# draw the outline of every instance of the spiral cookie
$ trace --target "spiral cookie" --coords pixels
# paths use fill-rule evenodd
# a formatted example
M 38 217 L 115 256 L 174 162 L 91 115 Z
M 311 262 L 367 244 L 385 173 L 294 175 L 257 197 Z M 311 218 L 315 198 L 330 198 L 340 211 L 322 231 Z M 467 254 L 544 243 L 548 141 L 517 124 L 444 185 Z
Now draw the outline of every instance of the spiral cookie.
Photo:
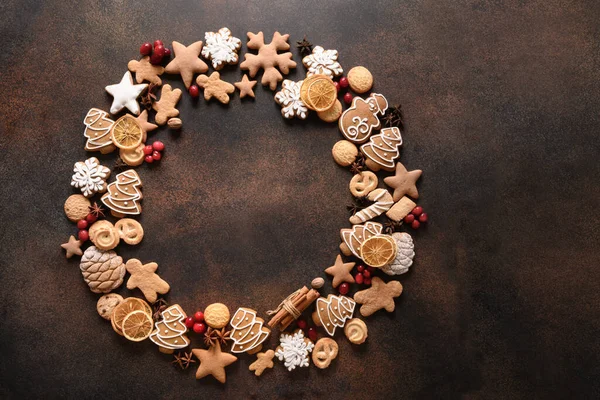
M 313 350 L 312 355 L 312 360 L 315 366 L 321 369 L 327 368 L 331 363 L 338 355 L 338 345 L 336 341 L 330 338 L 320 338 L 316 343 Z
M 120 240 L 119 234 L 117 230 L 114 225 L 110 222 L 106 220 L 101 220 L 96 222 L 90 227 L 89 231 L 89 235 L 90 239 L 95 246 L 99 249 L 104 251 L 113 249 L 117 246 Z
M 137 221 L 133 219 L 129 218 L 123 218 L 116 222 L 115 227 L 117 229 L 119 237 L 126 243 L 130 245 L 135 245 L 141 242 L 144 236 L 144 231 L 141 224 Z
M 377 187 L 378 183 L 378 179 L 376 175 L 372 172 L 368 171 L 364 171 L 360 173 L 355 175 L 354 175 L 350 182 L 349 187 L 350 191 L 354 197 L 363 197 L 369 194 L 373 190 Z
M 354 344 L 361 344 L 365 342 L 368 336 L 368 330 L 365 322 L 357 318 L 349 319 L 344 328 L 344 332 L 349 341 Z

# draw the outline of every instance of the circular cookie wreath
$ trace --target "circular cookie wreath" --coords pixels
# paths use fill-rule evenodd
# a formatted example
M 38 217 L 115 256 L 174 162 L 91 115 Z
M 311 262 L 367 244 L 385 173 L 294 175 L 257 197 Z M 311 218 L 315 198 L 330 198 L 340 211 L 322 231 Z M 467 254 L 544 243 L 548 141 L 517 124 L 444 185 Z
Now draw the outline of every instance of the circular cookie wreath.
M 198 361 L 197 380 L 209 375 L 224 383 L 226 379 L 225 367 L 238 360 L 233 354 L 247 353 L 256 358 L 248 367 L 258 376 L 273 366 L 275 356 L 289 370 L 314 364 L 320 369 L 327 368 L 337 356 L 340 347 L 334 338 L 345 335 L 352 344 L 359 345 L 367 341 L 368 331 L 365 321 L 354 316 L 356 304 L 360 305 L 359 314 L 364 318 L 380 310 L 391 312 L 404 287 L 392 277 L 408 272 L 415 254 L 411 234 L 397 231 L 404 227 L 415 229 L 427 221 L 427 214 L 412 200 L 418 198 L 417 183 L 421 170 L 408 171 L 399 161 L 403 125 L 400 107 L 390 107 L 384 95 L 372 92 L 373 77 L 367 68 L 360 66 L 350 69 L 346 76 L 338 60 L 338 51 L 311 45 L 305 38 L 297 43 L 306 71 L 306 78 L 296 82 L 282 78 L 296 65 L 286 35 L 275 32 L 270 43 L 265 42 L 263 33 L 248 33 L 247 52 L 240 68 L 248 71 L 239 82 L 232 84 L 221 80 L 218 69 L 238 63 L 242 42 L 225 27 L 216 32 L 206 32 L 205 39 L 188 45 L 172 42 L 173 56 L 160 40 L 140 46 L 141 60 L 131 60 L 120 83 L 106 86 L 106 91 L 114 97 L 110 113 L 96 108 L 90 109 L 84 119 L 85 150 L 105 154 L 118 151 L 119 156 L 113 170 L 121 170 L 109 184 L 111 170 L 94 157 L 75 163 L 71 185 L 82 194 L 72 194 L 64 203 L 65 214 L 79 229 L 78 237 L 71 236 L 61 247 L 66 250 L 66 257 L 81 256 L 80 270 L 91 291 L 101 294 L 97 304 L 98 315 L 110 321 L 116 333 L 133 342 L 149 339 L 164 353 L 173 355 L 175 365 L 183 369 Z M 213 98 L 226 105 L 237 88 L 241 97 L 254 97 L 255 78 L 261 69 L 261 84 L 276 92 L 274 96 L 284 118 L 306 119 L 311 110 L 326 123 L 336 122 L 343 138 L 333 146 L 332 153 L 335 162 L 353 173 L 348 187 L 355 199 L 348 227 L 341 229 L 341 252 L 323 273 L 332 278 L 334 293 L 324 294 L 324 278 L 317 277 L 282 300 L 275 298 L 277 306 L 265 313 L 267 322 L 252 308 L 239 306 L 233 314 L 225 303 L 215 303 L 189 317 L 179 304 L 168 305 L 162 296 L 170 291 L 170 285 L 157 274 L 158 264 L 133 258 L 125 261 L 114 251 L 121 241 L 133 246 L 143 241 L 144 229 L 134 217 L 142 212 L 142 182 L 134 167 L 160 161 L 165 147 L 162 142 L 147 143 L 148 133 L 162 125 L 179 130 L 183 124 L 176 107 L 183 91 L 162 83 L 161 74 L 180 74 L 191 98 L 199 97 L 201 88 L 207 101 Z M 128 290 L 139 289 L 144 298 L 126 297 L 111 292 L 125 283 Z M 262 350 L 273 328 L 280 330 L 279 345 L 274 349 Z M 389 189 L 381 187 L 376 171 L 392 172 L 382 180 Z M 191 350 L 190 335 L 202 336 Z M 116 119 L 110 116 L 125 109 L 129 112 Z M 108 211 L 117 219 L 114 224 L 107 219 Z M 350 296 L 351 284 L 361 289 Z M 209 67 L 203 58 L 216 70 L 207 76 Z M 362 98 L 351 93 L 370 93 Z M 149 121 L 149 111 L 154 114 L 154 123 Z M 145 110 L 140 112 L 139 97 Z M 89 201 L 97 195 L 100 201 Z

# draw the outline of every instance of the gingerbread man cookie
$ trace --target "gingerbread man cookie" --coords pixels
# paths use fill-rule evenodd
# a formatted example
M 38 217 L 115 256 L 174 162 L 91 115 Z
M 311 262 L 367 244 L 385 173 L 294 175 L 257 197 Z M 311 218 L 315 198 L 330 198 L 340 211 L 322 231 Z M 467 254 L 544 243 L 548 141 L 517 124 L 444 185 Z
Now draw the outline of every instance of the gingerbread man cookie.
M 142 82 L 147 81 L 156 85 L 162 85 L 162 81 L 160 77 L 158 77 L 164 73 L 164 68 L 159 65 L 154 65 L 150 63 L 150 58 L 151 57 L 147 56 L 138 61 L 136 60 L 131 60 L 128 64 L 128 68 L 131 72 L 135 72 L 136 76 L 136 82 L 141 84 Z
M 157 112 L 155 116 L 155 122 L 159 125 L 164 125 L 168 119 L 179 115 L 179 110 L 175 108 L 175 107 L 182 95 L 182 91 L 177 88 L 173 90 L 171 86 L 166 84 L 162 87 L 160 100 L 153 103 L 152 107 Z
M 257 360 L 252 363 L 249 367 L 249 370 L 254 372 L 256 376 L 261 376 L 263 372 L 267 369 L 273 368 L 274 364 L 273 359 L 276 353 L 272 350 L 268 350 L 267 352 L 263 353 L 257 353 Z
M 230 99 L 229 95 L 235 91 L 235 86 L 220 79 L 220 74 L 216 70 L 209 76 L 203 75 L 199 75 L 196 80 L 197 84 L 204 89 L 204 97 L 207 101 L 214 97 L 222 103 L 224 104 L 228 104 Z
M 152 262 L 144 265 L 139 259 L 129 259 L 126 264 L 125 267 L 131 276 L 127 282 L 127 288 L 131 290 L 137 288 L 141 290 L 148 302 L 152 303 L 156 302 L 158 294 L 166 294 L 170 289 L 169 284 L 157 275 L 155 272 L 158 267 L 158 263 Z
M 357 303 L 362 304 L 360 311 L 361 315 L 365 317 L 369 316 L 381 309 L 384 309 L 389 312 L 393 312 L 395 308 L 394 298 L 399 297 L 403 290 L 401 283 L 398 281 L 391 281 L 386 283 L 378 277 L 374 277 L 372 280 L 372 284 L 371 288 L 357 292 L 354 296 L 354 299 Z

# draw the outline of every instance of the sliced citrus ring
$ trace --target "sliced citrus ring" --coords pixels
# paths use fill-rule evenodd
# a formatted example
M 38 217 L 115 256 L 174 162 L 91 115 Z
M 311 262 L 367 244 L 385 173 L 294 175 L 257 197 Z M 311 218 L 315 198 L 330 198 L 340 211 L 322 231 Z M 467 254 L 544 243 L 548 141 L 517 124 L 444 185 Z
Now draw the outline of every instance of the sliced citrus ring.
M 122 331 L 124 336 L 129 340 L 136 342 L 141 341 L 149 337 L 153 329 L 153 322 L 151 317 L 143 311 L 137 310 L 126 315 L 122 322 Z
M 325 77 L 326 79 L 326 76 L 317 74 L 318 75 L 313 75 L 308 77 L 304 79 L 300 89 L 300 98 L 305 104 L 308 108 L 313 109 L 312 105 L 309 102 L 308 95 L 307 97 L 308 89 L 309 85 L 317 79 Z
M 144 301 L 140 299 L 134 297 L 130 297 L 123 300 L 113 311 L 111 315 L 111 323 L 113 328 L 119 335 L 123 335 L 122 329 L 122 325 L 123 321 L 127 315 L 135 311 L 142 311 L 148 315 L 151 319 L 152 311 L 149 305 Z
M 319 112 L 326 111 L 330 109 L 334 106 L 337 99 L 337 90 L 332 80 L 325 75 L 316 74 L 306 78 L 301 85 L 300 94 L 301 99 L 309 109 Z
M 142 142 L 144 132 L 137 119 L 128 114 L 126 114 L 117 120 L 113 125 L 111 131 L 111 137 L 114 144 L 118 147 L 125 150 L 131 150 L 137 148 Z
M 397 246 L 393 238 L 386 235 L 376 235 L 364 241 L 361 248 L 361 257 L 365 263 L 373 267 L 378 268 L 387 264 L 395 258 L 397 251 Z

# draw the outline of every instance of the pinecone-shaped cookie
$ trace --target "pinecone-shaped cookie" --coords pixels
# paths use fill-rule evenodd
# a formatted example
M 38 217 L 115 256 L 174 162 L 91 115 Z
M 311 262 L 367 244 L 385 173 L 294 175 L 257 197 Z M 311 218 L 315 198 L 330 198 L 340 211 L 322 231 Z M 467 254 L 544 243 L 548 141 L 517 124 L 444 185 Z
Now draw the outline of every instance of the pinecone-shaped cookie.
M 102 251 L 91 245 L 84 253 L 81 259 L 80 268 L 82 272 L 84 279 L 93 293 L 107 293 L 118 287 L 123 283 L 123 279 L 126 271 L 122 258 L 113 251 Z

